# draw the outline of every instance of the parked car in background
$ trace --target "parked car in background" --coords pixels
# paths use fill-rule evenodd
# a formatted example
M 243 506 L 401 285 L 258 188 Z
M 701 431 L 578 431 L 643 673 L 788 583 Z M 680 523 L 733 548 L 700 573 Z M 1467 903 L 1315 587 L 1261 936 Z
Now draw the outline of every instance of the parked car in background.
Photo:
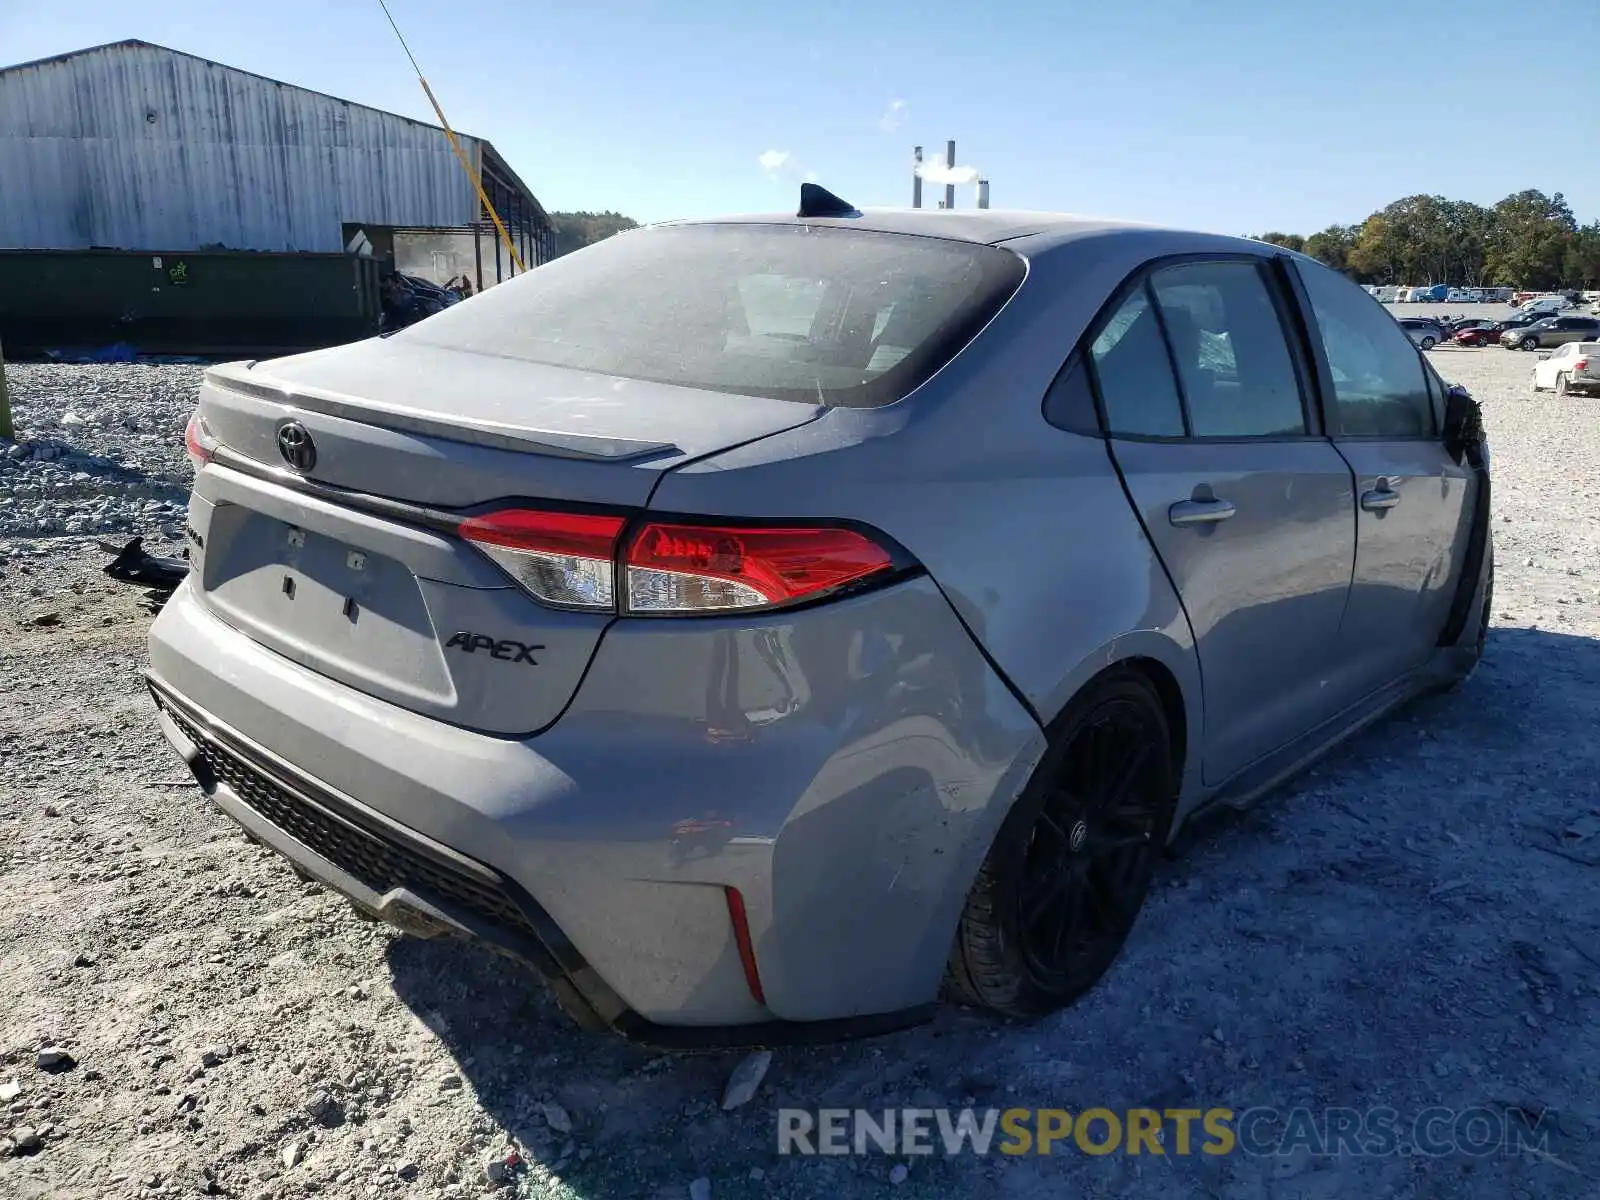
M 395 272 L 385 277 L 380 292 L 381 307 L 380 330 L 387 334 L 408 326 L 444 310 L 460 302 L 462 296 L 418 276 Z
M 1417 346 L 1424 350 L 1432 349 L 1436 345 L 1447 340 L 1449 335 L 1438 321 L 1427 318 L 1399 317 L 1399 323 Z
M 1544 318 L 1535 314 L 1524 316 L 1520 315 L 1494 322 L 1483 328 L 1462 330 L 1454 339 L 1462 346 L 1478 346 L 1499 343 L 1502 334 L 1511 330 L 1521 330 Z
M 1479 319 L 1466 319 L 1446 322 L 1445 328 L 1450 340 L 1465 344 L 1464 339 L 1469 335 L 1478 335 L 1486 338 L 1492 333 L 1497 338 L 1500 331 L 1495 328 L 1497 322 Z
M 1354 283 L 1314 260 L 1251 240 L 1041 214 L 858 211 L 811 184 L 788 214 L 652 226 L 606 239 L 384 338 L 206 370 L 185 439 L 195 469 L 189 528 L 194 567 L 150 629 L 151 715 L 206 795 L 255 838 L 369 914 L 415 932 L 475 937 L 530 965 L 580 1024 L 682 1049 L 880 1033 L 930 1018 L 938 994 L 1021 1018 L 1066 1006 L 1114 965 L 1174 831 L 1208 805 L 1244 807 L 1401 703 L 1464 680 L 1481 658 L 1493 579 L 1488 451 L 1478 409 Z
M 1592 394 L 1600 391 L 1600 341 L 1568 342 L 1537 363 L 1533 373 L 1533 391 L 1553 390 L 1560 397 L 1572 392 Z
M 1571 342 L 1600 339 L 1600 318 L 1576 316 L 1547 317 L 1520 329 L 1507 330 L 1500 337 L 1502 345 L 1523 350 L 1531 350 L 1556 347 Z
M 1531 296 L 1518 306 L 1517 312 L 1525 317 L 1535 314 L 1543 315 L 1549 317 L 1572 307 L 1570 301 L 1563 296 L 1551 296 L 1545 293 L 1544 296 Z
M 1572 307 L 1572 303 L 1563 296 L 1555 295 L 1546 295 L 1530 299 L 1521 306 L 1520 312 L 1526 315 L 1536 313 L 1549 315 L 1564 311 Z

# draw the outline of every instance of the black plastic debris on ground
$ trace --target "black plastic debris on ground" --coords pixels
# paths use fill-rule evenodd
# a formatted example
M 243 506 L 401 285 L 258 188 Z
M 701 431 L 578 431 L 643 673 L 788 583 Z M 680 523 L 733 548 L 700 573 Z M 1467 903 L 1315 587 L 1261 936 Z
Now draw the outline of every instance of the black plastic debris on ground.
M 172 591 L 188 576 L 190 565 L 186 557 L 153 555 L 142 548 L 142 537 L 134 537 L 120 549 L 102 543 L 102 548 L 116 557 L 103 568 L 105 574 L 118 581 L 143 585 L 159 591 Z

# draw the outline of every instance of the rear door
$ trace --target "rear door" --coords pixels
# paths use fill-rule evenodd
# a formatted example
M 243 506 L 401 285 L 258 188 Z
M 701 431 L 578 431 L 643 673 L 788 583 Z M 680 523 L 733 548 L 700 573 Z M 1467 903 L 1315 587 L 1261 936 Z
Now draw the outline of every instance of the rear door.
M 1467 543 L 1467 525 L 1462 516 L 1475 483 L 1470 470 L 1452 461 L 1441 440 L 1443 390 L 1435 374 L 1386 313 L 1343 276 L 1318 264 L 1300 260 L 1295 266 L 1312 318 L 1318 366 L 1333 443 L 1355 471 L 1357 496 L 1355 573 L 1348 608 L 1340 633 L 1340 646 L 1367 689 L 1375 688 L 1426 660 L 1444 626 Z
M 1556 322 L 1556 336 L 1551 340 L 1556 344 L 1565 344 L 1593 338 L 1600 329 L 1600 323 L 1591 318 L 1579 317 L 1561 317 Z
M 1219 782 L 1312 727 L 1338 707 L 1335 642 L 1349 586 L 1354 546 L 1350 468 L 1316 429 L 1306 403 L 1304 364 L 1286 336 L 1278 269 L 1261 259 L 1242 256 L 1163 264 L 1133 285 L 1096 332 L 1088 355 L 1114 459 L 1184 605 L 1197 641 L 1205 704 L 1204 778 Z

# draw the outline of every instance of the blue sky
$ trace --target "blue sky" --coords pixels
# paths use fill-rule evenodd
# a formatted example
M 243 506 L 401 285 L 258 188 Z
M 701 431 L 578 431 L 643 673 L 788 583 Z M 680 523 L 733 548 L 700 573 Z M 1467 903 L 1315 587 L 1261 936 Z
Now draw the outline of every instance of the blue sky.
M 391 0 L 391 7 L 454 127 L 489 138 L 550 209 L 616 209 L 642 220 L 790 207 L 807 172 L 860 206 L 909 204 L 911 146 L 942 156 L 946 137 L 958 139 L 958 161 L 990 178 L 994 207 L 1055 209 L 1238 232 L 1310 231 L 1356 219 L 1403 195 L 1424 191 L 1488 204 L 1524 186 L 1564 192 L 1581 222 L 1600 218 L 1600 157 L 1587 137 L 1600 117 L 1592 60 L 1600 36 L 1600 0 L 1544 0 L 1527 8 L 1502 1 L 1266 0 L 979 3 L 817 0 L 782 4 L 721 1 L 575 0 L 550 4 L 481 0 L 460 8 L 443 0 Z M 426 102 L 374 0 L 48 0 L 0 2 L 0 64 L 134 36 L 364 103 L 431 120 Z M 1556 105 L 1587 113 L 1587 124 L 1557 119 Z M 957 207 L 975 202 L 964 186 Z

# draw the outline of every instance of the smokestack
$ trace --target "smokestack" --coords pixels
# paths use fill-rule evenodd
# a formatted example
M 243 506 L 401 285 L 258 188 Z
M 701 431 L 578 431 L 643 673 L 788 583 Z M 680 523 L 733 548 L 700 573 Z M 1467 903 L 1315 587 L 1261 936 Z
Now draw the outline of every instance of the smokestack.
M 956 142 L 950 139 L 947 143 L 947 167 L 953 170 L 956 164 Z M 955 208 L 955 187 L 952 183 L 946 185 L 944 208 L 949 209 Z
M 915 146 L 914 151 L 914 167 L 912 205 L 913 209 L 920 209 L 922 205 L 922 181 L 920 170 L 923 160 L 923 150 L 922 146 Z
M 989 196 L 989 181 L 985 179 L 979 179 L 977 186 L 977 206 L 981 209 L 986 209 L 990 207 Z

